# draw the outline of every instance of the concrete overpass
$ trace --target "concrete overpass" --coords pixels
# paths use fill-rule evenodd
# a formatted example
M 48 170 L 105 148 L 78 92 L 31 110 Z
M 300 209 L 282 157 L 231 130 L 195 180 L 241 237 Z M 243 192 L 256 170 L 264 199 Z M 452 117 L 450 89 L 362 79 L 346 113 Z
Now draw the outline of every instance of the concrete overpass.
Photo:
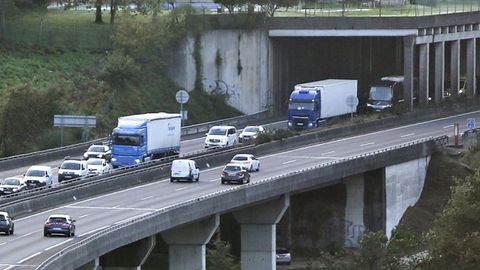
M 225 94 L 230 104 L 245 113 L 273 107 L 280 114 L 283 110 L 287 99 L 295 84 L 302 82 L 331 78 L 350 78 L 359 80 L 359 98 L 365 101 L 368 84 L 383 76 L 403 73 L 406 79 L 404 96 L 409 107 L 413 107 L 413 97 L 417 96 L 420 104 L 444 102 L 446 88 L 450 89 L 450 94 L 457 96 L 461 77 L 466 77 L 466 96 L 472 99 L 476 94 L 477 61 L 478 57 L 476 41 L 480 36 L 480 12 L 469 12 L 457 14 L 448 14 L 417 17 L 343 17 L 287 18 L 283 17 L 261 18 L 218 16 L 207 18 L 210 29 L 202 34 L 200 39 L 203 82 L 209 92 L 215 91 Z M 175 52 L 170 69 L 170 76 L 187 89 L 193 89 L 196 76 L 195 63 L 193 56 L 195 37 L 191 34 Z M 192 24 L 199 22 L 192 18 Z

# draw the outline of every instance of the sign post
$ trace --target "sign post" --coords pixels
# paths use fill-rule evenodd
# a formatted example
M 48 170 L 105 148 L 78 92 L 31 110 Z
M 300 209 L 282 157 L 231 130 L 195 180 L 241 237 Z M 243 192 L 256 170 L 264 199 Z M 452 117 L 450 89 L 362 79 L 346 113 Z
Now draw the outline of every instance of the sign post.
M 64 142 L 63 135 L 63 128 L 65 127 L 69 127 L 84 128 L 85 135 L 83 136 L 82 136 L 84 141 L 88 141 L 88 134 L 87 129 L 90 128 L 95 128 L 96 126 L 96 116 L 87 116 L 67 115 L 54 115 L 54 121 L 53 126 L 56 127 L 60 127 L 61 129 L 61 145 L 62 147 Z
M 467 128 L 470 129 L 475 129 L 476 127 L 475 118 L 467 118 Z
M 459 123 L 454 123 L 454 145 L 457 146 L 459 145 Z
M 184 126 L 184 121 L 187 117 L 187 113 L 183 111 L 183 104 L 187 103 L 189 99 L 189 95 L 187 91 L 182 89 L 176 92 L 176 100 L 181 106 L 180 111 L 182 118 L 182 126 Z

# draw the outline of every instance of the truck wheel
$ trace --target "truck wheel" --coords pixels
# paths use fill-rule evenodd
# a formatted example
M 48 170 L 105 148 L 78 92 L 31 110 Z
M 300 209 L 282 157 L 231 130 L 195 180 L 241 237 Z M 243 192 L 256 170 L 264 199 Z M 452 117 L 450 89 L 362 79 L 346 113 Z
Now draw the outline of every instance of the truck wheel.
M 225 184 L 225 180 L 221 180 L 221 184 Z
M 172 178 L 170 178 L 170 182 L 172 182 L 173 184 L 174 180 L 173 178 Z
M 196 182 L 200 181 L 199 180 L 200 175 L 199 173 L 196 179 Z

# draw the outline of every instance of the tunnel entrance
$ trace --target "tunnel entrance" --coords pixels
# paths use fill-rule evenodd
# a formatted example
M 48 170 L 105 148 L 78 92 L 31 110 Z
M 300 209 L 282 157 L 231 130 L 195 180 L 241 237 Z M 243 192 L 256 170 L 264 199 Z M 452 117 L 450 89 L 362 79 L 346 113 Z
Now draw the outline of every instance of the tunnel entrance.
M 358 89 L 359 107 L 366 103 L 368 96 L 369 85 L 383 76 L 392 75 L 403 75 L 403 37 L 282 37 L 270 39 L 272 51 L 272 95 L 275 113 L 280 114 L 286 114 L 289 96 L 296 84 L 305 82 L 329 79 L 358 79 Z

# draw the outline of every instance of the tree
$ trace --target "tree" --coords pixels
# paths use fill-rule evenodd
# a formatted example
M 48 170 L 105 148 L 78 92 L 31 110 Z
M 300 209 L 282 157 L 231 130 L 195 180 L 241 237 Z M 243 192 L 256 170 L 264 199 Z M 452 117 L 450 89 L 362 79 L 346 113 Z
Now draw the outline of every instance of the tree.
M 247 1 L 243 0 L 214 0 L 215 3 L 220 4 L 224 6 L 228 9 L 229 13 L 229 14 L 233 14 L 235 8 L 243 5 L 247 3 Z
M 256 0 L 255 3 L 256 4 L 260 5 L 265 12 L 270 16 L 273 17 L 275 13 L 280 7 L 284 7 L 286 8 L 291 7 L 297 3 L 297 1 L 293 0 Z
M 1 20 L 0 39 L 1 39 L 5 30 L 6 24 L 6 19 L 7 13 L 11 13 L 15 8 L 15 6 L 13 0 L 0 0 L 0 12 Z
M 231 254 L 230 249 L 231 248 L 229 243 L 223 241 L 217 236 L 211 248 L 207 252 L 207 269 L 212 270 L 226 270 L 224 269 L 235 270 L 240 269 L 239 265 L 235 263 L 235 257 Z
M 480 263 L 480 174 L 478 170 L 474 175 L 468 176 L 462 181 L 457 181 L 456 186 L 452 188 L 452 196 L 447 205 L 434 225 L 432 230 L 428 233 L 429 249 L 431 260 L 427 263 L 426 269 L 477 269 Z

